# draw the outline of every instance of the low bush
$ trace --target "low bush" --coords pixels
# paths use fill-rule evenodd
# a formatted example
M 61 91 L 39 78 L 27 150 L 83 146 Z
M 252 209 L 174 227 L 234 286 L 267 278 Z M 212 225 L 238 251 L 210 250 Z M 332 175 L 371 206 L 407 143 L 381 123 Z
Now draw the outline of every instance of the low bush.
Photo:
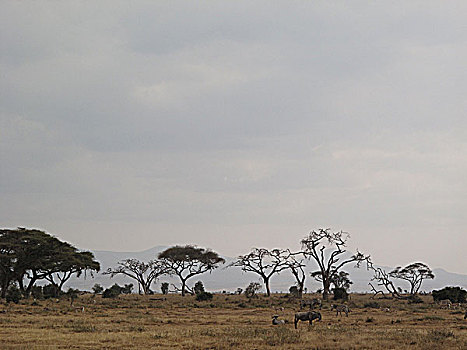
M 334 288 L 333 291 L 334 296 L 334 300 L 348 300 L 348 295 L 347 291 L 343 288 Z
M 105 298 L 115 298 L 119 296 L 122 292 L 122 290 L 123 288 L 117 284 L 114 284 L 114 285 L 104 291 L 102 297 Z
M 196 300 L 199 301 L 205 301 L 212 300 L 213 296 L 213 294 L 208 292 L 203 291 L 203 292 L 196 294 Z
M 22 297 L 21 291 L 19 289 L 16 285 L 11 285 L 8 289 L 6 295 L 6 300 L 8 303 L 12 302 L 16 304 L 18 304 Z
M 50 298 L 56 298 L 59 296 L 59 292 L 58 288 L 54 285 L 53 284 L 49 284 L 44 286 L 43 286 L 42 290 L 43 294 L 43 297 L 47 299 Z
M 36 299 L 42 299 L 44 298 L 42 286 L 33 286 L 31 290 L 31 295 Z
M 466 301 L 467 295 L 467 291 L 466 291 L 460 287 L 446 287 L 440 290 L 434 290 L 433 289 L 432 294 L 434 301 L 438 301 L 448 299 L 453 303 L 465 303 Z

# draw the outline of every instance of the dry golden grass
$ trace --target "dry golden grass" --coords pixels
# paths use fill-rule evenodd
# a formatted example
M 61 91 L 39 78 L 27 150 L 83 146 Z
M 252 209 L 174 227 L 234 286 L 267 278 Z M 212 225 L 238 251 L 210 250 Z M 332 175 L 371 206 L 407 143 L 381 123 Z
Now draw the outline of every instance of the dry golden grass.
M 113 300 L 83 295 L 71 307 L 67 301 L 40 301 L 34 306 L 32 300 L 23 302 L 19 305 L 0 305 L 0 349 L 204 349 L 424 349 L 467 349 L 467 320 L 463 320 L 463 310 L 442 310 L 426 296 L 423 304 L 409 304 L 405 301 L 383 300 L 371 300 L 369 295 L 353 295 L 348 303 L 352 311 L 348 316 L 337 317 L 330 309 L 330 303 L 324 303 L 322 311 L 323 320 L 310 326 L 302 321 L 296 331 L 293 325 L 293 314 L 298 308 L 298 302 L 276 295 L 270 298 L 260 297 L 249 302 L 244 296 L 216 295 L 210 302 L 197 302 L 190 296 L 169 295 L 166 300 L 153 300 L 161 296 L 123 296 Z M 271 319 L 272 314 L 279 314 L 281 319 L 288 319 L 289 323 L 283 326 L 272 326 Z M 368 303 L 376 301 L 381 308 L 372 308 Z M 390 312 L 383 311 L 384 307 L 390 307 Z M 275 311 L 279 307 L 284 307 L 284 311 Z M 81 312 L 82 305 L 86 311 Z

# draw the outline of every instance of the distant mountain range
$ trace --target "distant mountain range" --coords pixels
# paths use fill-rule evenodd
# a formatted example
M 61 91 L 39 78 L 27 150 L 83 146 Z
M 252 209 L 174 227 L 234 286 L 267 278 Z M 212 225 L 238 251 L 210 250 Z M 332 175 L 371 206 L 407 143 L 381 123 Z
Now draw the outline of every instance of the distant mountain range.
M 135 258 L 141 261 L 148 261 L 156 258 L 157 254 L 166 249 L 166 246 L 158 246 L 153 248 L 139 252 L 128 252 L 94 251 L 95 256 L 101 265 L 101 271 L 92 278 L 88 274 L 86 278 L 73 278 L 66 284 L 65 288 L 70 287 L 77 288 L 81 290 L 91 290 L 92 286 L 97 283 L 105 287 L 117 283 L 121 285 L 129 283 L 133 283 L 135 287 L 134 291 L 137 291 L 137 282 L 125 276 L 118 275 L 113 278 L 102 274 L 108 267 L 117 267 L 117 262 L 130 258 Z M 239 267 L 225 268 L 236 258 L 224 257 L 227 263 L 212 272 L 196 276 L 191 279 L 189 284 L 193 285 L 196 281 L 201 280 L 208 291 L 234 291 L 239 287 L 244 289 L 249 283 L 259 281 L 259 276 L 252 273 L 243 273 Z M 443 269 L 437 268 L 432 270 L 435 276 L 434 280 L 424 280 L 422 290 L 429 291 L 447 286 L 460 286 L 467 290 L 467 275 L 447 272 Z M 355 269 L 352 264 L 343 269 L 350 274 L 350 278 L 353 283 L 350 292 L 366 292 L 371 291 L 368 284 L 373 274 L 364 267 Z M 273 292 L 286 292 L 295 282 L 290 272 L 286 271 L 271 278 L 271 288 Z M 306 286 L 309 291 L 315 291 L 322 286 L 307 275 Z M 172 283 L 178 282 L 175 278 L 163 277 L 153 285 L 153 290 L 160 291 L 160 284 L 165 281 Z M 307 274 L 316 268 L 311 260 L 307 265 Z M 402 280 L 398 285 L 403 289 L 409 288 Z M 381 267 L 387 271 L 392 271 L 391 267 Z

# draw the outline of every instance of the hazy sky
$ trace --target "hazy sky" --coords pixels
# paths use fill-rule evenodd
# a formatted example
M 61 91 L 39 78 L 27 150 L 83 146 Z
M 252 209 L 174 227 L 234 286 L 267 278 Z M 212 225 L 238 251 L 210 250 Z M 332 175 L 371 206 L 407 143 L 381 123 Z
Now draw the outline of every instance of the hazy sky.
M 371 254 L 375 263 L 392 266 L 420 261 L 455 272 L 467 273 L 467 24 L 466 1 L 408 1 L 404 2 L 288 1 L 135 1 L 1 2 L 0 19 L 1 44 L 0 185 L 0 227 L 39 227 L 83 249 L 128 251 L 146 249 L 156 245 L 194 243 L 230 256 L 246 253 L 253 247 L 299 247 L 299 240 L 309 231 L 323 226 L 351 233 L 350 247 Z

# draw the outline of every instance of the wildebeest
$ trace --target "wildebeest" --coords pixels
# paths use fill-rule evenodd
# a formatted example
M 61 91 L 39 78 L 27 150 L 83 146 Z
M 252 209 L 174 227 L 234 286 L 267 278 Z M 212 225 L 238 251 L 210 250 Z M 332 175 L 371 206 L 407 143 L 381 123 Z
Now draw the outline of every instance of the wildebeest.
M 273 315 L 272 318 L 272 324 L 275 325 L 282 325 L 287 323 L 287 321 L 285 320 L 278 320 L 279 315 Z
M 347 305 L 342 304 L 340 305 L 333 304 L 331 307 L 331 310 L 336 310 L 336 316 L 338 316 L 340 314 L 342 317 L 342 312 L 345 312 L 347 318 L 348 316 L 348 312 L 349 314 L 350 310 Z
M 316 306 L 319 306 L 320 311 L 322 307 L 322 303 L 320 299 L 314 298 L 309 300 L 307 299 L 302 299 L 300 302 L 300 309 L 302 309 L 306 306 L 309 306 L 311 310 L 312 309 Z
M 322 317 L 320 312 L 310 311 L 306 312 L 301 312 L 295 313 L 294 322 L 295 329 L 297 329 L 298 320 L 299 321 L 309 321 L 310 326 L 311 325 L 313 320 L 316 320 L 321 321 Z

